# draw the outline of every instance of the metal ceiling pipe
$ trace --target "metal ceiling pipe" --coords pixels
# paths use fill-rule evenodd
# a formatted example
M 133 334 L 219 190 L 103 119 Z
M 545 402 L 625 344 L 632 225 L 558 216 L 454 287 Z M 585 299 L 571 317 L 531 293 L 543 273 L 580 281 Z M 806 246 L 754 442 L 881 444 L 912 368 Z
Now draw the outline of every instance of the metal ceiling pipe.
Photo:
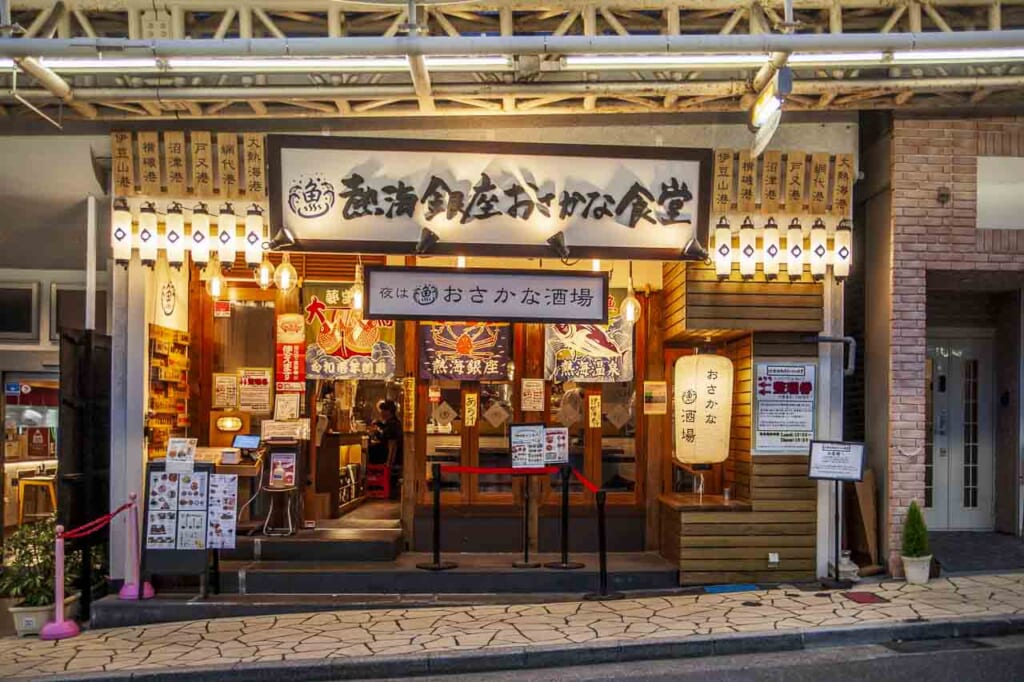
M 116 38 L 28 39 L 0 38 L 0 56 L 15 57 L 206 57 L 290 57 L 450 55 L 497 55 L 694 54 L 731 54 L 787 52 L 829 52 L 943 50 L 996 48 L 1018 48 L 1024 44 L 1024 30 L 958 32 L 862 34 L 658 35 L 606 36 L 540 36 L 460 37 L 434 36 L 257 39 L 133 40 Z
M 54 97 L 71 107 L 84 117 L 92 119 L 96 117 L 98 113 L 96 107 L 91 104 L 78 100 L 70 85 L 58 75 L 31 57 L 15 59 L 16 64 L 22 71 L 36 80 Z
M 417 94 L 411 85 L 370 87 L 261 86 L 214 88 L 144 88 L 132 89 L 110 88 L 80 88 L 75 91 L 76 102 L 209 101 L 296 101 L 344 99 L 400 99 L 417 100 Z M 498 97 L 509 95 L 525 98 L 564 96 L 575 97 L 590 95 L 601 97 L 630 96 L 658 96 L 669 94 L 684 96 L 736 96 L 750 93 L 748 82 L 740 80 L 725 81 L 578 83 L 549 83 L 537 86 L 474 84 L 435 84 L 431 94 L 436 98 L 455 97 Z M 884 92 L 896 92 L 913 89 L 924 92 L 950 90 L 1007 89 L 1024 87 L 1024 75 L 1006 76 L 882 79 L 838 81 L 830 79 L 798 80 L 794 83 L 793 94 L 849 93 L 876 90 Z M 53 98 L 53 94 L 41 89 L 18 91 L 28 100 L 45 100 Z M 0 102 L 9 101 L 9 93 L 0 93 Z

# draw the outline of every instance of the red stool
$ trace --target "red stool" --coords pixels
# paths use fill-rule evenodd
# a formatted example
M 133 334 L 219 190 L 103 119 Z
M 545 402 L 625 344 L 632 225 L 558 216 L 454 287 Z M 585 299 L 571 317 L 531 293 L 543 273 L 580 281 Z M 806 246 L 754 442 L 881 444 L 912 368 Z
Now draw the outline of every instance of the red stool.
M 367 497 L 373 498 L 386 499 L 390 498 L 391 488 L 391 471 L 389 466 L 371 464 L 366 467 L 367 472 L 365 489 Z

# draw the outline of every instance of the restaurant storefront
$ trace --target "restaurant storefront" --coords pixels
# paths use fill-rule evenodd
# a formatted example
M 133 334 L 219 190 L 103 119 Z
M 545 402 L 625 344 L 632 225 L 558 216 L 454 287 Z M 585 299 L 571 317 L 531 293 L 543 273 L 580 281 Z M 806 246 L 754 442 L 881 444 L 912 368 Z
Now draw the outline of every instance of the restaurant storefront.
M 516 558 L 523 548 L 523 513 L 532 552 L 560 550 L 561 474 L 516 471 L 566 463 L 575 471 L 568 488 L 570 547 L 582 557 L 597 550 L 595 487 L 607 495 L 609 552 L 658 558 L 678 584 L 791 581 L 826 576 L 832 543 L 832 488 L 806 478 L 809 440 L 842 440 L 842 347 L 818 337 L 842 337 L 842 285 L 852 258 L 850 199 L 857 166 L 855 124 L 796 124 L 779 147 L 751 159 L 743 126 L 716 126 L 714 149 L 700 125 L 653 130 L 652 146 L 618 145 L 632 136 L 592 129 L 486 131 L 482 139 L 453 141 L 409 129 L 390 139 L 164 131 L 112 133 L 114 200 L 111 239 L 116 268 L 113 276 L 114 408 L 128 416 L 113 428 L 111 499 L 147 490 L 142 535 L 143 564 L 158 580 L 166 556 L 184 550 L 218 550 L 221 585 L 226 591 L 324 591 L 291 574 L 287 590 L 259 577 L 261 562 L 376 561 L 382 570 L 432 549 L 434 486 L 440 489 L 443 553 Z M 206 494 L 202 532 L 187 530 L 184 479 Z M 114 526 L 111 545 L 112 578 L 127 575 L 123 526 Z M 522 426 L 540 426 L 552 455 L 530 451 Z M 176 471 L 177 502 L 163 493 Z

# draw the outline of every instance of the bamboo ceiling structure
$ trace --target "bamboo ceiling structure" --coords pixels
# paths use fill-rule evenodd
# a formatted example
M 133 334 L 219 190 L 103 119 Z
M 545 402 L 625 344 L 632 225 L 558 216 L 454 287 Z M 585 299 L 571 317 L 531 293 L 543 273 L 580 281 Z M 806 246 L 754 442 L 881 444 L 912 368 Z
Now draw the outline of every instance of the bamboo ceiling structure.
M 862 35 L 1000 32 L 1024 29 L 1024 0 L 795 0 L 792 24 L 785 20 L 782 0 L 614 0 L 598 3 L 546 0 L 425 1 L 411 9 L 398 1 L 352 2 L 345 0 L 63 0 L 7 0 L 11 24 L 0 28 L 0 38 L 173 40 L 220 41 L 225 39 L 392 38 L 406 35 L 478 38 L 532 36 L 705 36 L 785 34 Z M 34 107 L 54 119 L 88 119 L 104 121 L 218 119 L 260 119 L 747 111 L 771 67 L 630 68 L 591 71 L 568 69 L 560 54 L 508 54 L 508 69 L 430 69 L 422 57 L 411 56 L 406 69 L 346 72 L 331 69 L 284 73 L 254 69 L 215 73 L 76 72 L 56 74 L 31 57 L 15 59 L 15 66 L 0 70 L 0 115 L 32 117 Z M 974 63 L 957 60 L 907 65 L 880 63 L 803 66 L 791 63 L 795 85 L 785 104 L 786 111 L 801 111 L 1016 106 L 1024 102 L 1024 58 L 1017 61 Z

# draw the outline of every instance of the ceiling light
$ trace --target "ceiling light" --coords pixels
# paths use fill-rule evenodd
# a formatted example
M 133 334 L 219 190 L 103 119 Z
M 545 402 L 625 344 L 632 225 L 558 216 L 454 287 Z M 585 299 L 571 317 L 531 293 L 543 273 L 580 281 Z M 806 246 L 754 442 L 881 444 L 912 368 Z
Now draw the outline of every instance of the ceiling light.
M 761 54 L 684 55 L 592 55 L 566 56 L 563 61 L 563 69 L 571 71 L 579 71 L 642 69 L 715 68 L 730 68 L 759 67 L 767 61 L 769 55 Z
M 897 51 L 892 53 L 892 63 L 902 64 L 923 63 L 958 62 L 968 61 L 972 62 L 989 61 L 993 62 L 1006 61 L 1024 60 L 1024 48 L 1007 48 L 1005 49 L 974 49 L 952 50 L 929 50 Z
M 791 54 L 786 62 L 791 65 L 824 66 L 855 63 L 878 63 L 884 61 L 885 55 L 881 52 L 854 52 L 850 53 L 819 53 Z

